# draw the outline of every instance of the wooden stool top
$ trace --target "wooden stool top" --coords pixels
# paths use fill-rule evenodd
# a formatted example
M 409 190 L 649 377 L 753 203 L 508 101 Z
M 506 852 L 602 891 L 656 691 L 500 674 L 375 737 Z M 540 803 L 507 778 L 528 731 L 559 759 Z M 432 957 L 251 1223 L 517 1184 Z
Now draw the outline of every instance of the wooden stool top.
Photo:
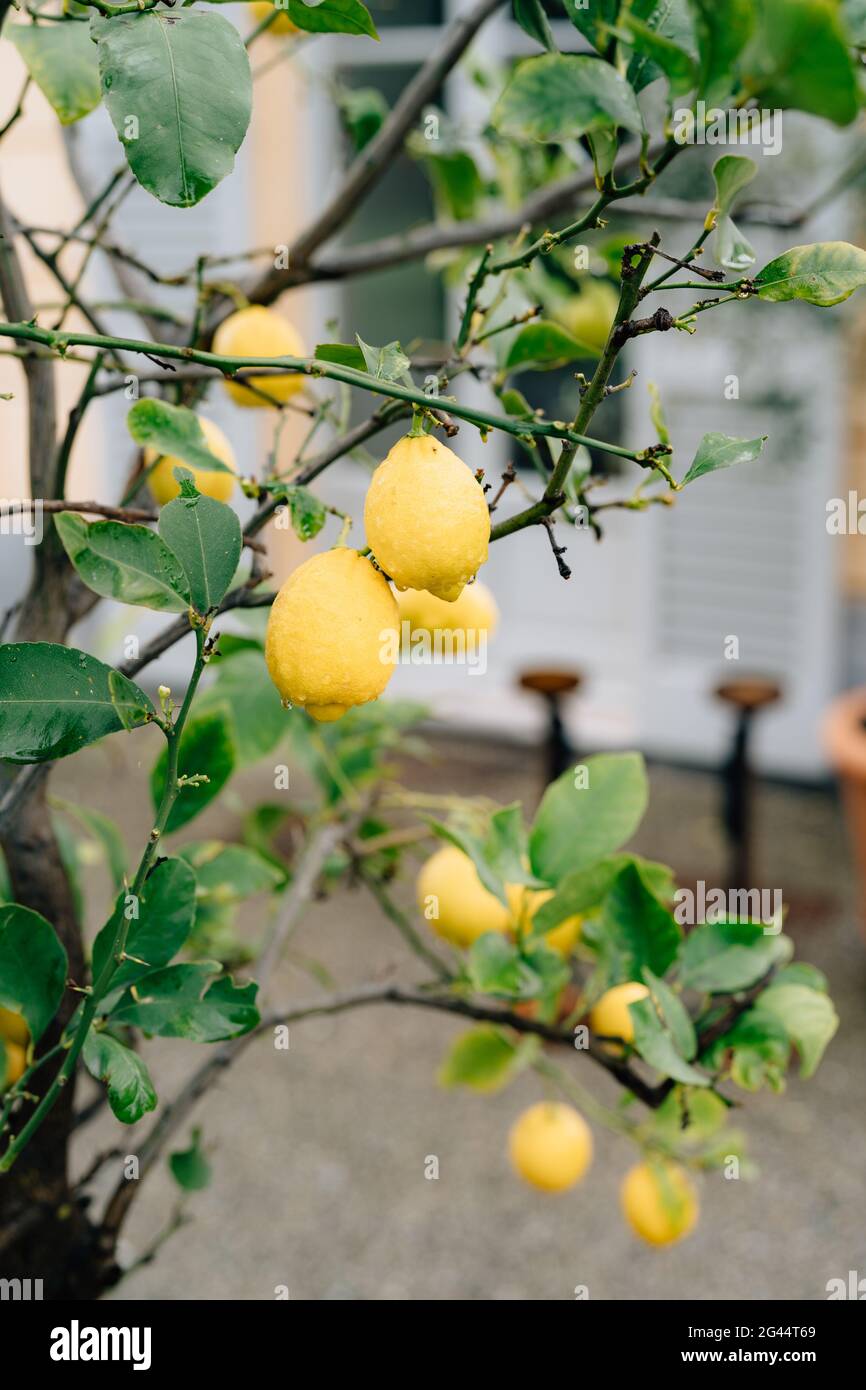
M 578 672 L 559 669 L 536 669 L 523 672 L 519 677 L 519 685 L 524 689 L 547 696 L 561 695 L 575 691 L 582 683 L 582 675 Z
M 778 701 L 782 695 L 782 688 L 779 683 L 769 678 L 753 677 L 743 677 L 719 684 L 714 692 L 717 697 L 743 711 L 755 711 Z

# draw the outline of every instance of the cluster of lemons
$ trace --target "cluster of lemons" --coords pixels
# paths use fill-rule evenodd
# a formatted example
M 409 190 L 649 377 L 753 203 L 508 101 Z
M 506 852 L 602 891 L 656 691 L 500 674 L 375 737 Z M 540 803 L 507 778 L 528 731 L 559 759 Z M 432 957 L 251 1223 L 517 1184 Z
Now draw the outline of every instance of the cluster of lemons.
M 485 932 L 501 932 L 512 937 L 527 935 L 537 910 L 553 896 L 553 890 L 534 890 L 519 884 L 506 884 L 507 906 L 483 886 L 471 858 L 454 845 L 448 845 L 436 851 L 423 866 L 417 880 L 418 906 L 433 930 L 452 945 L 465 950 Z M 593 1148 L 591 1131 L 579 1111 L 564 1103 L 541 1102 L 525 1111 L 512 1127 L 509 1146 L 513 1167 L 527 1183 L 546 1192 L 562 1192 L 574 1186 L 589 1169 Z M 698 1201 L 685 1169 L 668 1160 L 655 1159 L 634 1166 L 623 1181 L 621 1199 L 625 1217 L 636 1234 L 653 1245 L 668 1245 L 690 1233 L 698 1217 Z M 648 988 L 640 981 L 629 981 L 610 988 L 589 1011 L 589 1029 L 613 1056 L 634 1040 L 634 1026 L 628 1005 L 648 996 Z M 577 914 L 566 919 L 543 937 L 549 946 L 568 958 L 580 938 L 582 918 Z
M 30 1039 L 29 1031 L 26 1023 L 20 1015 L 0 1006 L 0 1037 L 5 1055 L 5 1076 L 0 1076 L 0 1092 L 15 1084 L 23 1074 L 27 1065 L 27 1050 Z
M 465 590 L 487 558 L 491 522 L 483 490 L 474 473 L 452 450 L 430 435 L 410 433 L 397 442 L 373 474 L 363 510 L 367 539 L 376 563 L 367 554 L 341 545 L 316 555 L 295 570 L 277 594 L 269 618 L 265 652 L 268 669 L 284 703 L 304 708 L 318 721 L 334 721 L 352 707 L 374 700 L 384 691 L 396 664 L 402 620 L 412 627 L 490 630 L 496 622 L 495 604 L 487 589 Z M 222 356 L 261 358 L 304 355 L 297 330 L 274 311 L 252 305 L 229 316 L 215 333 L 213 351 Z M 302 374 L 227 380 L 224 387 L 238 406 L 258 408 L 287 402 L 303 385 Z M 230 498 L 235 484 L 236 462 L 228 440 L 212 421 L 198 417 L 209 448 L 231 472 L 191 468 L 198 491 L 224 502 Z M 183 461 L 171 454 L 160 458 L 152 448 L 146 454 L 150 490 L 161 506 L 180 493 L 174 470 Z

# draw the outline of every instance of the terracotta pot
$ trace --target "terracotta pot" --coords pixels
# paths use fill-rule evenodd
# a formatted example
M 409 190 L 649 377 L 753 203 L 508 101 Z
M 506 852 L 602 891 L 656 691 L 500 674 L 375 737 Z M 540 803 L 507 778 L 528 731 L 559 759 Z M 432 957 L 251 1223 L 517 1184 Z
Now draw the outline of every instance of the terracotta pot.
M 841 784 L 843 801 L 860 886 L 861 906 L 861 929 L 866 937 L 866 686 L 845 693 L 832 702 L 828 709 L 823 722 L 823 742 Z

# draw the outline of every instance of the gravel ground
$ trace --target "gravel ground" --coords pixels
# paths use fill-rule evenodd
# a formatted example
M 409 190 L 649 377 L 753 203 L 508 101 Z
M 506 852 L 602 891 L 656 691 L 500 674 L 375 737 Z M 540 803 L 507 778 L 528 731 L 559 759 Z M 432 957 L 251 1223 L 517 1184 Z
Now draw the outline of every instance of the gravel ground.
M 840 812 L 833 794 L 761 784 L 755 802 L 760 883 L 782 886 L 792 905 L 788 927 L 802 955 L 826 971 L 843 1022 L 817 1077 L 805 1084 L 791 1080 L 786 1097 L 751 1096 L 736 1116 L 760 1173 L 754 1181 L 703 1180 L 701 1225 L 687 1243 L 664 1252 L 642 1247 L 630 1236 L 620 1217 L 616 1190 L 633 1152 L 628 1142 L 597 1129 L 594 1168 L 582 1186 L 559 1198 L 544 1197 L 518 1183 L 508 1168 L 504 1140 L 513 1117 L 540 1093 L 531 1073 L 494 1097 L 441 1091 L 435 1069 L 460 1025 L 446 1018 L 380 1006 L 293 1027 L 286 1053 L 260 1042 L 243 1055 L 198 1111 L 215 1172 L 212 1186 L 189 1203 L 190 1222 L 114 1293 L 117 1299 L 272 1299 L 280 1285 L 295 1299 L 434 1300 L 573 1299 L 576 1286 L 586 1286 L 592 1299 L 821 1299 L 828 1279 L 866 1272 L 866 1210 L 863 1199 L 866 1097 L 866 948 L 860 934 Z M 723 882 L 724 847 L 717 821 L 718 784 L 704 773 L 653 767 L 651 809 L 637 841 L 640 851 L 672 863 L 686 881 Z M 313 907 L 296 939 L 297 950 L 324 962 L 342 986 L 375 976 L 405 960 L 403 948 L 366 894 L 342 894 Z M 411 772 L 414 786 L 483 792 L 503 802 L 538 795 L 538 759 L 530 750 L 452 741 L 438 745 L 438 762 Z M 122 767 L 117 740 L 94 752 L 61 769 L 57 790 L 107 809 L 126 831 L 141 837 L 147 820 L 129 792 L 138 770 Z M 129 1254 L 141 1253 L 165 1225 L 174 1203 L 174 1186 L 163 1168 L 147 1181 L 128 1225 Z M 162 1096 L 169 1096 L 202 1053 L 190 1044 L 155 1042 L 147 1050 Z M 287 965 L 273 987 L 273 998 L 310 997 L 319 987 L 297 966 Z M 76 1163 L 83 1165 L 96 1142 L 117 1142 L 110 1118 L 76 1140 Z M 232 832 L 237 816 L 222 807 L 195 824 L 195 837 Z M 614 1093 L 589 1060 L 574 1059 L 575 1074 L 604 1100 Z M 425 1162 L 434 1154 L 439 1160 L 439 1180 L 425 1178 Z M 132 1154 L 144 1126 L 123 1136 Z M 396 890 L 407 904 L 412 899 L 409 877 Z

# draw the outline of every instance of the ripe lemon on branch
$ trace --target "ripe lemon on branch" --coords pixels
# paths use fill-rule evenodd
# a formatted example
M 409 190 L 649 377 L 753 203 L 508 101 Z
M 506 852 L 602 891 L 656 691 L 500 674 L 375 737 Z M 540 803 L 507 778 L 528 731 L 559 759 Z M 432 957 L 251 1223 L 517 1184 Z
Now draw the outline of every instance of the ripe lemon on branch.
M 196 488 L 201 493 L 222 502 L 229 501 L 235 486 L 236 460 L 232 447 L 222 430 L 212 421 L 199 415 L 198 421 L 204 435 L 208 450 L 232 470 L 231 474 L 216 470 L 194 467 L 179 457 L 166 455 L 159 459 L 148 476 L 148 486 L 156 503 L 161 506 L 180 495 L 180 485 L 174 476 L 174 469 L 181 466 L 192 473 Z M 159 457 L 157 449 L 147 448 L 144 457 L 145 465 L 150 466 Z
M 584 278 L 581 291 L 560 302 L 553 310 L 553 315 L 577 341 L 587 346 L 593 353 L 600 354 L 605 346 L 618 306 L 618 294 L 611 284 L 606 281 L 589 278 Z
M 492 635 L 496 628 L 499 616 L 496 602 L 490 589 L 480 581 L 466 586 L 454 602 L 449 603 L 425 590 L 409 589 L 398 591 L 397 599 L 401 620 L 410 622 L 410 632 L 445 630 L 449 631 Z
M 366 538 L 377 560 L 399 589 L 425 590 L 446 602 L 454 602 L 487 558 L 491 522 L 483 491 L 469 467 L 450 449 L 429 435 L 409 435 L 398 441 L 375 471 L 365 501 Z
M 671 1244 L 687 1236 L 695 1226 L 700 1211 L 697 1196 L 685 1170 L 679 1165 L 667 1160 L 655 1160 L 634 1165 L 624 1178 L 620 1194 L 623 1213 L 632 1230 L 647 1243 L 658 1246 Z
M 383 575 L 355 549 L 341 547 L 313 556 L 292 573 L 280 589 L 270 611 L 265 644 L 266 661 L 272 679 L 285 703 L 304 707 L 314 719 L 328 723 L 340 718 L 351 707 L 377 699 L 387 684 L 396 664 L 398 617 L 397 603 Z
M 294 326 L 275 312 L 262 306 L 253 305 L 232 314 L 219 326 L 214 336 L 212 351 L 219 356 L 259 358 L 291 356 L 298 357 L 305 354 L 303 341 Z M 304 374 L 247 376 L 248 385 L 227 379 L 224 384 L 229 395 L 238 405 L 249 408 L 267 408 L 272 402 L 285 403 L 303 387 Z
M 513 935 L 520 929 L 525 932 L 535 913 L 552 895 L 552 890 L 531 890 L 519 884 L 506 884 L 507 907 L 483 885 L 471 858 L 455 845 L 445 845 L 434 853 L 421 869 L 417 882 L 417 897 L 420 909 L 433 930 L 441 937 L 459 948 L 468 948 L 481 935 L 492 930 Z M 581 919 L 575 916 L 560 924 L 541 939 L 565 956 L 570 954 L 580 934 Z
M 257 25 L 262 23 L 266 18 L 276 10 L 278 16 L 268 28 L 267 33 L 271 35 L 288 35 L 300 32 L 288 15 L 287 6 L 280 6 L 269 3 L 269 0 L 254 0 L 249 7 Z
M 649 991 L 645 985 L 637 981 L 631 981 L 613 987 L 604 994 L 590 1011 L 589 1019 L 591 1031 L 603 1037 L 621 1039 L 625 1044 L 634 1041 L 634 1023 L 629 1010 L 630 1004 L 648 997 Z M 620 1053 L 623 1049 L 616 1043 L 607 1043 L 605 1048 L 612 1053 Z
M 20 1015 L 0 1006 L 0 1038 L 5 1054 L 5 1074 L 0 1074 L 0 1091 L 14 1085 L 24 1073 L 27 1063 L 26 1057 L 30 1036 L 26 1022 Z
M 525 1110 L 512 1127 L 509 1138 L 509 1151 L 512 1164 L 519 1176 L 531 1185 L 545 1192 L 556 1193 L 569 1189 L 583 1177 L 592 1160 L 593 1144 L 591 1131 L 580 1113 L 570 1105 L 558 1102 L 543 1101 Z
M 10 1042 L 26 1048 L 31 1038 L 27 1024 L 21 1015 L 5 1008 L 0 1006 L 0 1038 L 5 1042 Z

